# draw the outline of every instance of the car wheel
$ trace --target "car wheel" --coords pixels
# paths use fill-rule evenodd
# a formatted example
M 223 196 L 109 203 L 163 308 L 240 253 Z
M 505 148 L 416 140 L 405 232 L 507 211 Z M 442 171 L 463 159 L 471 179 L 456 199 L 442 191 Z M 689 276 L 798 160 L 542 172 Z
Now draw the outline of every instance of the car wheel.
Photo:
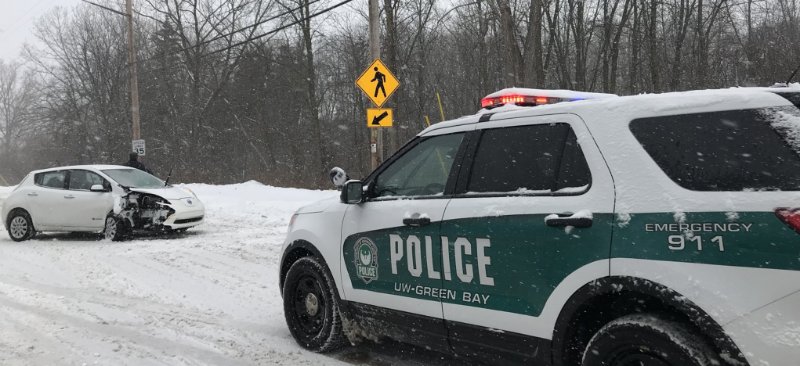
M 702 338 L 698 336 L 687 327 L 679 323 L 661 319 L 651 314 L 632 314 L 614 320 L 602 327 L 593 337 L 584 351 L 582 366 L 697 366 L 718 365 L 722 364 L 711 348 Z
M 105 222 L 104 235 L 105 239 L 113 241 L 119 241 L 123 240 L 127 231 L 126 229 L 127 227 L 122 219 L 112 216 L 108 216 Z
M 7 224 L 7 231 L 12 240 L 19 242 L 31 239 L 35 234 L 35 230 L 30 216 L 26 211 L 19 209 L 13 211 L 9 216 Z
M 283 289 L 284 312 L 288 327 L 295 340 L 304 348 L 317 352 L 328 352 L 342 347 L 345 343 L 339 305 L 334 283 L 326 268 L 321 265 L 317 259 L 310 257 L 305 257 L 298 260 L 292 265 L 287 273 Z

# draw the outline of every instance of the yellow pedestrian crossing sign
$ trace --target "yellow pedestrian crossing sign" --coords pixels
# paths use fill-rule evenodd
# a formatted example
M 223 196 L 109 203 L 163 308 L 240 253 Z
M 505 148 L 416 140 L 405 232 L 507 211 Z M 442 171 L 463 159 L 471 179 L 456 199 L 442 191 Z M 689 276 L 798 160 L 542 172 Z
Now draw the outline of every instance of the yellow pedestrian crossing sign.
M 399 82 L 383 63 L 377 58 L 361 75 L 356 81 L 357 86 L 365 93 L 376 106 L 381 107 L 385 102 L 399 86 Z
M 384 127 L 391 127 L 393 123 L 393 113 L 392 109 L 374 108 L 367 108 L 367 127 L 373 128 Z

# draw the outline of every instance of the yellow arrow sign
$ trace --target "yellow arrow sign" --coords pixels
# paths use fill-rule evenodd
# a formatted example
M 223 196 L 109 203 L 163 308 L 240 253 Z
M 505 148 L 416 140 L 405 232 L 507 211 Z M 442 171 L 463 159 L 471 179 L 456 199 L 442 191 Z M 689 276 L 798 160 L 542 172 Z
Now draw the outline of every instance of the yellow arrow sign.
M 393 113 L 392 109 L 372 108 L 367 108 L 367 127 L 373 128 L 384 127 L 391 127 L 393 123 Z
M 377 58 L 361 75 L 356 81 L 357 86 L 365 93 L 376 106 L 381 107 L 385 102 L 399 86 L 399 82 L 383 63 Z

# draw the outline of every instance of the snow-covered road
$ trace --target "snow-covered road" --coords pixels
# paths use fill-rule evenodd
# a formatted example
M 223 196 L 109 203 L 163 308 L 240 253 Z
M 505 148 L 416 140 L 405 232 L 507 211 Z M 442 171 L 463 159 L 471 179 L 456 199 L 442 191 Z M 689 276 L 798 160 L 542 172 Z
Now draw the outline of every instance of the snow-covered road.
M 288 220 L 297 208 L 311 201 L 336 195 L 336 191 L 320 191 L 267 187 L 255 182 L 227 186 L 188 185 L 207 206 L 206 223 L 177 237 L 147 237 L 119 243 L 102 240 L 97 236 L 69 234 L 41 234 L 31 241 L 17 243 L 10 240 L 4 227 L 0 233 L 0 365 L 258 365 L 381 364 L 448 364 L 451 360 L 441 355 L 417 350 L 405 351 L 393 347 L 365 345 L 332 355 L 318 355 L 304 351 L 295 344 L 285 325 L 277 281 L 277 266 Z M 0 186 L 0 204 L 11 189 Z M 405 360 L 409 352 L 414 354 L 413 360 Z

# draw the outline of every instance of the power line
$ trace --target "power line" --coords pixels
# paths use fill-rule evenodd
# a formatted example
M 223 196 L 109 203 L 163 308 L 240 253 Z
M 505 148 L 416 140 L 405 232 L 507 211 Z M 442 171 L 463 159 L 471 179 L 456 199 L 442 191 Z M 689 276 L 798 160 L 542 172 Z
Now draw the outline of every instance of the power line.
M 248 26 L 237 29 L 225 34 L 217 36 L 208 40 L 161 55 L 155 55 L 141 60 L 138 62 L 146 62 L 160 57 L 164 57 L 179 54 L 185 51 L 206 45 L 223 38 L 228 37 L 246 30 L 263 24 L 267 22 L 281 17 L 301 9 L 304 5 L 299 6 Z M 298 19 L 288 24 L 279 27 L 259 35 L 251 37 L 221 49 L 215 50 L 199 55 L 199 57 L 203 57 L 226 51 L 233 48 L 237 47 L 257 39 L 279 32 L 302 22 L 313 18 L 342 6 L 354 0 L 344 0 L 344 1 L 303 18 Z M 310 5 L 323 0 L 312 0 L 307 4 Z
M 254 24 L 237 29 L 230 32 L 213 38 L 203 42 L 205 43 L 209 43 L 244 31 L 264 24 L 268 22 L 289 14 L 301 9 L 305 5 L 301 5 L 295 8 L 291 9 L 284 12 L 255 23 Z M 323 0 L 313 0 L 308 3 L 309 6 Z
M 290 23 L 279 27 L 267 32 L 247 39 L 236 43 L 224 48 L 216 50 L 206 53 L 201 56 L 206 56 L 226 51 L 230 49 L 264 37 L 278 32 L 287 29 L 289 27 L 314 18 L 325 13 L 333 10 L 337 8 L 353 1 L 354 0 L 344 0 L 344 1 L 318 12 L 296 20 Z
M 127 17 L 129 16 L 128 14 L 105 6 L 100 4 L 95 3 L 91 1 L 85 0 L 81 0 L 84 2 L 98 7 L 111 12 Z

